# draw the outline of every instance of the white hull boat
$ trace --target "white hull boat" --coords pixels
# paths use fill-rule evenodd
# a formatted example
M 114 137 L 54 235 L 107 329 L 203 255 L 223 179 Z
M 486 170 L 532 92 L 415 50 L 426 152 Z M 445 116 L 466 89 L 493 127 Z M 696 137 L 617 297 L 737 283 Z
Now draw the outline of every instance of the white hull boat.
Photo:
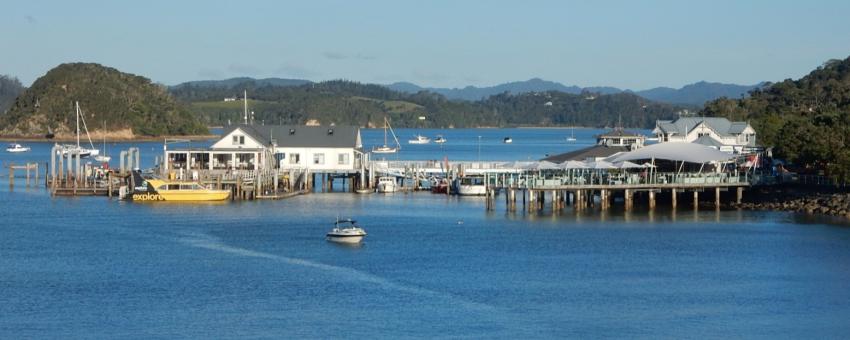
M 392 193 L 397 191 L 398 189 L 395 177 L 386 176 L 378 177 L 377 192 L 382 193 Z
M 428 137 L 420 135 L 417 135 L 413 138 L 415 139 L 408 140 L 408 143 L 411 144 L 426 144 L 430 143 L 431 140 Z
M 513 141 L 511 137 L 506 137 L 503 139 L 503 143 L 508 144 L 512 143 Z
M 7 152 L 12 153 L 19 153 L 28 152 L 32 149 L 29 147 L 23 146 L 19 144 L 15 143 L 11 143 L 6 149 Z
M 360 243 L 367 234 L 364 229 L 360 228 L 353 219 L 339 220 L 338 218 L 333 229 L 326 234 L 326 239 L 331 242 L 350 244 L 355 244 Z
M 434 142 L 438 144 L 442 144 L 446 143 L 447 140 L 442 136 L 437 136 L 437 137 Z
M 481 196 L 486 195 L 486 186 L 483 177 L 472 176 L 474 177 L 464 177 L 460 179 L 457 188 L 457 194 L 464 196 Z
M 396 153 L 400 148 L 400 144 L 386 117 L 385 116 L 384 122 L 385 120 L 384 133 L 384 142 L 383 146 L 373 148 L 371 153 L 379 154 L 383 154 Z M 388 146 L 388 130 L 389 130 L 396 144 L 396 147 L 392 147 Z

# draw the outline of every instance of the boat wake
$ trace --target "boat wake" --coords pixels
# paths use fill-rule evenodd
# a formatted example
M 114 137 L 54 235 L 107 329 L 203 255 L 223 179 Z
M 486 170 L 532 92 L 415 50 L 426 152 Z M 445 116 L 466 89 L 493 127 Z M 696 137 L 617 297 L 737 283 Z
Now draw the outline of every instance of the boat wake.
M 496 307 L 478 302 L 468 301 L 448 293 L 439 292 L 419 287 L 405 285 L 394 282 L 378 276 L 350 268 L 331 265 L 303 259 L 287 257 L 264 252 L 231 246 L 223 243 L 217 238 L 209 235 L 192 233 L 185 236 L 179 241 L 194 247 L 223 252 L 240 256 L 262 258 L 287 264 L 308 267 L 339 275 L 354 280 L 377 285 L 384 288 L 412 294 L 445 300 L 454 304 L 459 304 L 469 309 L 485 312 L 495 312 Z

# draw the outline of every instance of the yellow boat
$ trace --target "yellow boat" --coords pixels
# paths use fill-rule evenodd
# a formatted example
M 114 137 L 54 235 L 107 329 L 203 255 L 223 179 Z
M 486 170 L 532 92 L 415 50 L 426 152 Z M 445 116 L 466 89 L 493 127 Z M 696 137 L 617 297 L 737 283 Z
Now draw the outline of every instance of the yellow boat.
M 230 190 L 217 190 L 209 189 L 196 182 L 186 181 L 177 181 L 157 179 L 145 179 L 148 191 L 138 192 L 133 194 L 133 201 L 219 201 L 228 199 L 230 194 Z

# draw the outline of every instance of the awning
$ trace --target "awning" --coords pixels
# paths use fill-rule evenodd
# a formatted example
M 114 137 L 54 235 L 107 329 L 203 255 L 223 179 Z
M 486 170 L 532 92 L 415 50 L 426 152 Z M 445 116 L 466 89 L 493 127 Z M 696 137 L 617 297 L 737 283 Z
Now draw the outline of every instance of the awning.
M 729 153 L 719 151 L 711 147 L 692 143 L 682 142 L 665 142 L 651 145 L 614 157 L 611 161 L 615 162 L 654 159 L 658 159 L 696 163 L 705 163 L 715 161 L 726 161 L 735 157 L 735 156 Z
M 638 168 L 644 168 L 644 166 L 642 165 L 627 161 L 621 161 L 623 162 L 619 162 L 612 164 L 616 167 L 621 169 Z
M 563 162 L 558 165 L 560 169 L 586 169 L 587 167 L 585 163 L 583 162 L 578 161 L 574 160 L 570 160 Z
M 612 163 L 602 160 L 598 161 L 596 161 L 586 162 L 585 164 L 587 168 L 592 169 L 614 169 L 616 168 Z

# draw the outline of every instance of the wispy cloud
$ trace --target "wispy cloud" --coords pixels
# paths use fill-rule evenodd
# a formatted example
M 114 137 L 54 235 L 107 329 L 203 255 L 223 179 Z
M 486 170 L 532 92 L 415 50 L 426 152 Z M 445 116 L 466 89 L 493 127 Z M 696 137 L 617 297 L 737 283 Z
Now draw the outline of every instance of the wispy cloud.
M 333 60 L 344 60 L 348 59 L 361 60 L 374 60 L 377 58 L 372 55 L 368 55 L 359 53 L 351 55 L 335 51 L 327 51 L 323 52 L 323 56 L 328 59 Z
M 26 21 L 30 24 L 35 24 L 39 21 L 36 18 L 30 15 L 26 15 L 25 18 Z

